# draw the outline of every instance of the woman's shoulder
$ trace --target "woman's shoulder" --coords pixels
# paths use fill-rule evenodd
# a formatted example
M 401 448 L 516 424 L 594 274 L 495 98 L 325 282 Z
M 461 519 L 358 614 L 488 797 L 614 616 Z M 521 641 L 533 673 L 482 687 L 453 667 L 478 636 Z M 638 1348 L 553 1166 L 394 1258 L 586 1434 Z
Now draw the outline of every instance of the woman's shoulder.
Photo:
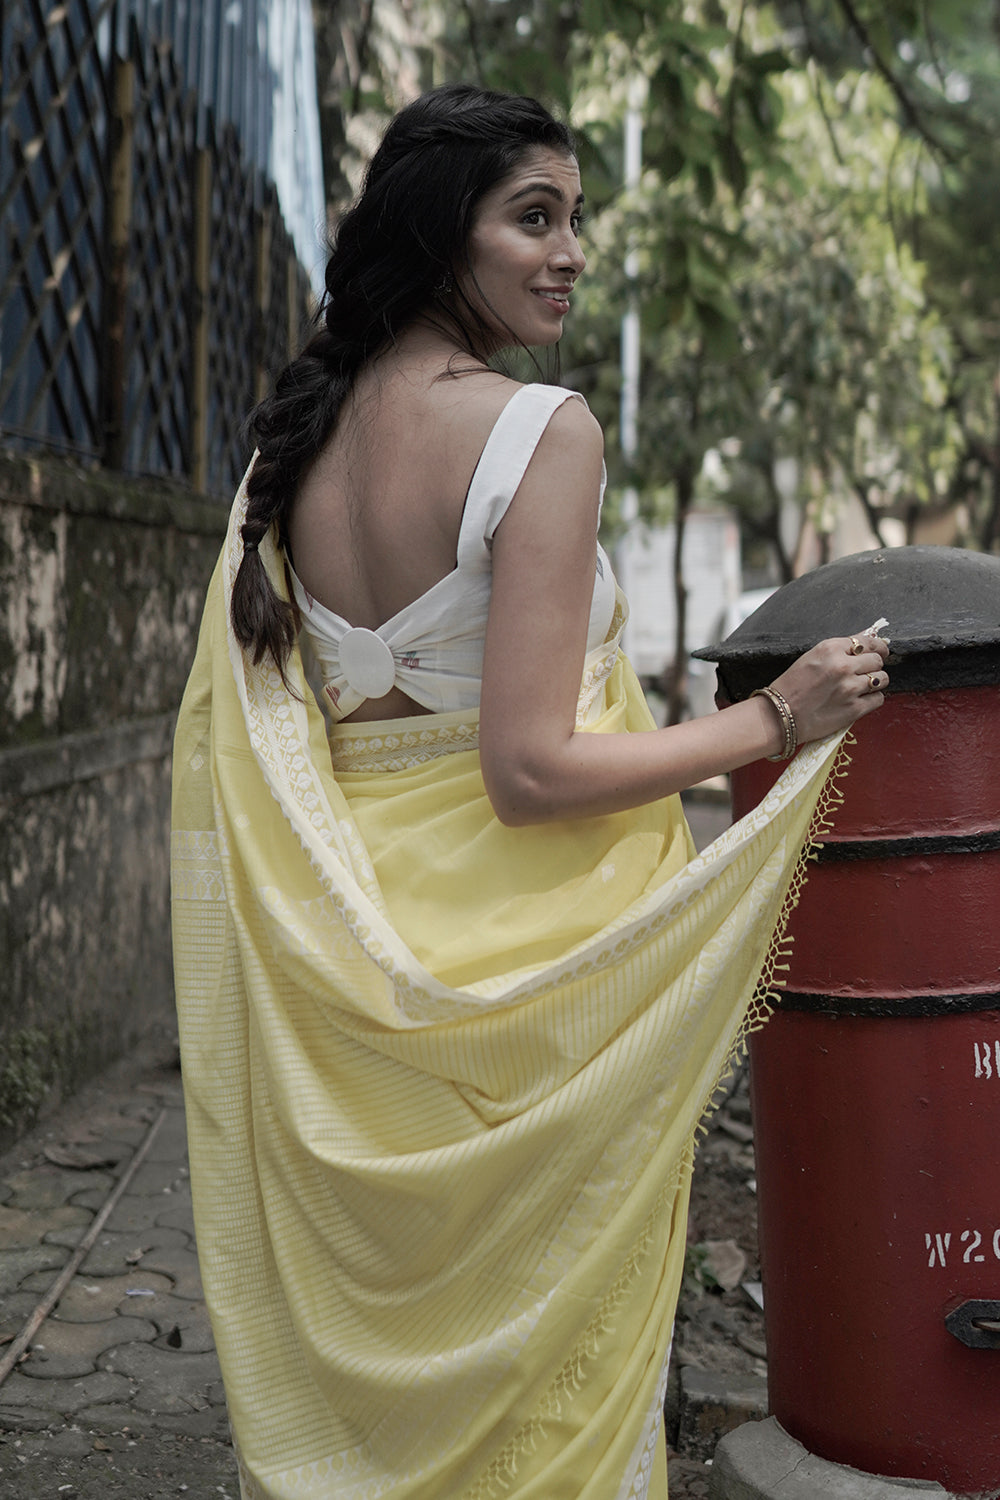
M 584 442 L 588 447 L 599 445 L 603 451 L 603 432 L 582 395 L 567 387 L 539 382 L 521 382 L 501 376 L 499 382 L 481 393 L 479 408 L 484 419 L 494 426 L 504 419 L 516 423 L 519 417 L 551 435 L 550 441 Z
M 581 394 L 567 387 L 540 384 L 523 386 L 522 390 L 531 394 L 521 398 L 541 407 L 546 426 L 543 437 L 549 447 L 580 447 L 585 457 L 603 453 L 604 447 L 603 429 Z
M 603 432 L 581 396 L 566 387 L 522 382 L 494 371 L 482 370 L 429 381 L 397 383 L 394 391 L 384 391 L 379 413 L 383 446 L 404 451 L 410 483 L 426 469 L 435 493 L 464 496 L 473 470 L 485 460 L 487 468 L 502 455 L 501 466 L 509 466 L 519 454 L 537 468 L 586 456 L 599 465 L 603 452 Z
M 604 479 L 604 441 L 602 429 L 583 398 L 568 388 L 545 385 L 526 385 L 513 394 L 490 439 L 488 450 L 502 453 L 501 470 L 516 472 L 517 482 L 508 488 L 528 497 L 529 508 L 541 504 L 549 510 L 557 493 L 566 495 L 566 503 L 574 510 L 600 504 Z

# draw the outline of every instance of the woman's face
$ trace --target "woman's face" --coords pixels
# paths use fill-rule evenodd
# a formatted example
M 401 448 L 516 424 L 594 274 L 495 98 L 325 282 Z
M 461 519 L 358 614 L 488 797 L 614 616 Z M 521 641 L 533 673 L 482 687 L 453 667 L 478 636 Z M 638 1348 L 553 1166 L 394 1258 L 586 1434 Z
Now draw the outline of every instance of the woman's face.
M 496 335 L 498 348 L 518 342 L 531 346 L 551 345 L 560 338 L 573 287 L 586 262 L 578 240 L 583 201 L 578 165 L 574 157 L 550 148 L 534 148 L 507 177 L 485 195 L 477 207 L 468 246 L 468 267 L 456 276 L 460 290 Z

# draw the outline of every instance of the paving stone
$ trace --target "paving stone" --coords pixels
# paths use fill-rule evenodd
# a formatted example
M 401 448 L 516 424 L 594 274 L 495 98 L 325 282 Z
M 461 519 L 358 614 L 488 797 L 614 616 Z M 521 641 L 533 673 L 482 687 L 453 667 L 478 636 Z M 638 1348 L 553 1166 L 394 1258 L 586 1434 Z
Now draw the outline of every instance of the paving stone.
M 142 1316 L 156 1325 L 159 1337 L 156 1342 L 170 1333 L 181 1342 L 176 1347 L 188 1353 L 205 1353 L 213 1351 L 215 1346 L 208 1314 L 204 1302 L 167 1295 L 143 1300 Z M 141 1310 L 134 1306 L 126 1308 L 123 1303 L 118 1311 L 134 1315 Z
M 37 1411 L 26 1408 L 0 1406 L 0 1431 L 16 1432 L 37 1431 L 45 1430 L 56 1420 L 43 1411 Z
M 171 1292 L 172 1284 L 167 1277 L 144 1272 L 138 1268 L 126 1275 L 93 1279 L 80 1275 L 73 1278 L 51 1316 L 61 1321 L 84 1323 L 100 1322 L 116 1315 L 148 1317 L 147 1308 L 155 1298 L 128 1296 L 129 1289 L 152 1292 L 158 1297 Z M 39 1292 L 46 1290 L 48 1285 L 40 1278 L 31 1278 L 22 1285 L 22 1291 L 35 1288 L 37 1279 Z
M 114 1142 L 95 1140 L 84 1141 L 77 1138 L 57 1135 L 46 1141 L 41 1154 L 45 1161 L 57 1167 L 84 1173 L 102 1170 L 118 1176 L 123 1165 L 133 1156 L 133 1147 L 121 1141 Z
M 75 1426 L 65 1426 L 61 1430 L 48 1434 L 43 1438 L 25 1438 L 19 1445 L 19 1453 L 30 1459 L 44 1453 L 64 1457 L 83 1457 L 92 1453 L 93 1443 L 91 1436 Z
M 95 1244 L 88 1253 L 81 1268 L 84 1275 L 95 1277 L 125 1275 L 129 1267 L 140 1264 L 149 1269 L 159 1269 L 148 1265 L 147 1254 L 153 1250 L 186 1249 L 189 1242 L 181 1231 L 155 1226 L 147 1230 L 128 1234 L 115 1234 L 102 1229 Z M 83 1234 L 70 1227 L 46 1236 L 46 1244 L 74 1248 Z
M 36 1245 L 28 1249 L 0 1251 L 0 1295 L 17 1290 L 26 1279 L 36 1272 L 59 1269 L 70 1257 L 70 1252 L 62 1246 L 48 1244 Z M 47 1284 L 51 1284 L 51 1276 Z
M 182 1082 L 179 1076 L 173 1079 L 158 1078 L 155 1082 L 139 1084 L 136 1093 L 150 1095 L 165 1106 L 171 1106 L 176 1109 L 183 1109 L 184 1098 Z
M 108 1232 L 134 1234 L 156 1227 L 162 1219 L 164 1202 L 180 1207 L 191 1199 L 186 1191 L 183 1197 L 173 1193 L 159 1197 L 123 1195 L 107 1219 L 104 1227 Z M 85 1209 L 101 1209 L 105 1198 L 89 1191 L 76 1197 L 73 1202 Z
M 133 1117 L 129 1116 L 112 1103 L 87 1110 L 85 1120 L 79 1129 L 72 1131 L 72 1140 L 81 1145 L 90 1146 L 105 1142 L 121 1142 L 132 1148 L 140 1144 L 149 1127 Z
M 100 1210 L 108 1199 L 108 1193 L 96 1189 L 86 1188 L 73 1195 L 71 1202 L 74 1206 L 86 1208 L 93 1213 Z
M 128 1401 L 131 1394 L 131 1383 L 124 1374 L 101 1370 L 77 1379 L 58 1379 L 40 1380 L 22 1375 L 19 1370 L 15 1370 L 0 1388 L 0 1412 L 13 1408 L 63 1415 L 74 1414 L 86 1406 L 117 1401 Z
M 91 1434 L 90 1445 L 93 1449 L 93 1433 L 101 1433 L 109 1451 L 116 1454 L 129 1446 L 130 1436 L 148 1431 L 148 1419 L 144 1412 L 133 1412 L 132 1407 L 125 1406 L 117 1401 L 109 1401 L 101 1406 L 83 1407 L 73 1414 L 73 1421 L 78 1422 Z
M 686 1456 L 701 1460 L 711 1459 L 720 1437 L 747 1422 L 767 1416 L 767 1384 L 765 1379 L 754 1375 L 720 1374 L 687 1365 L 680 1370 L 680 1407 L 677 1449 Z
M 80 1323 L 48 1319 L 39 1331 L 36 1340 L 31 1346 L 28 1359 L 18 1366 L 20 1373 L 32 1378 L 53 1379 L 85 1375 L 108 1362 L 101 1356 L 118 1345 L 156 1338 L 157 1328 L 151 1321 L 132 1317 L 114 1316 L 102 1322 Z
M 224 1392 L 198 1269 L 181 1087 L 175 1078 L 142 1097 L 118 1095 L 24 1142 L 0 1185 L 0 1293 L 4 1293 L 0 1333 L 17 1334 L 107 1200 L 162 1105 L 169 1109 L 146 1157 L 55 1309 L 37 1332 L 28 1357 L 0 1388 L 0 1434 L 17 1434 L 19 1456 L 39 1464 L 43 1455 L 58 1453 L 72 1482 L 93 1448 L 93 1432 L 102 1433 L 101 1445 L 142 1437 L 228 1443 L 228 1418 Z M 118 1161 L 111 1167 L 75 1169 L 43 1158 L 45 1142 Z M 0 1476 L 0 1500 L 7 1498 Z
M 19 1290 L 5 1295 L 0 1306 L 0 1357 L 4 1352 L 2 1345 L 3 1341 L 8 1342 L 20 1332 L 28 1318 L 33 1312 L 38 1300 L 38 1295 L 25 1290 L 23 1286 Z M 52 1273 L 46 1273 L 49 1285 L 53 1279 Z
M 123 1318 L 137 1317 L 154 1324 L 158 1335 L 166 1334 L 176 1327 L 182 1331 L 182 1347 L 189 1352 L 206 1352 L 214 1347 L 208 1314 L 203 1301 L 175 1295 L 171 1276 L 149 1271 L 139 1266 L 127 1275 L 91 1279 L 85 1276 L 75 1276 L 50 1317 L 56 1320 L 82 1324 L 103 1322 L 118 1315 Z M 3 1303 L 9 1326 L 0 1320 L 0 1331 L 18 1332 L 36 1305 L 39 1297 L 52 1284 L 52 1274 L 42 1273 L 27 1280 L 18 1292 Z M 190 1268 L 184 1267 L 183 1274 L 188 1276 Z
M 159 1112 L 156 1100 L 152 1100 L 148 1098 L 131 1098 L 123 1101 L 119 1106 L 120 1112 L 129 1119 L 145 1121 L 146 1130 Z
M 193 1239 L 195 1232 L 193 1205 L 189 1196 L 186 1201 L 181 1203 L 177 1206 L 159 1214 L 156 1221 L 159 1226 L 176 1228 L 189 1234 Z
M 183 1109 L 175 1107 L 171 1108 L 166 1119 L 158 1130 L 148 1150 L 146 1161 L 181 1163 L 187 1160 L 187 1143 L 186 1122 Z
M 177 1412 L 147 1412 L 119 1404 L 109 1404 L 85 1408 L 75 1415 L 91 1429 L 109 1434 L 120 1433 L 124 1429 L 137 1434 L 160 1432 L 176 1433 L 189 1438 L 228 1442 L 230 1429 L 227 1410 L 223 1407 L 212 1405 L 197 1411 Z
M 200 1301 L 204 1299 L 197 1257 L 193 1250 L 172 1245 L 159 1245 L 144 1256 L 142 1263 L 144 1269 L 169 1276 L 173 1282 L 173 1293 L 175 1297 Z M 161 1230 L 163 1234 L 177 1232 Z
M 189 1413 L 214 1405 L 208 1394 L 209 1389 L 216 1390 L 221 1380 L 221 1373 L 215 1353 L 187 1353 L 143 1343 L 134 1343 L 120 1346 L 109 1353 L 105 1362 L 114 1372 L 128 1375 L 137 1388 L 129 1402 L 136 1410 L 163 1413 Z
M 44 1211 L 67 1203 L 83 1189 L 99 1189 L 105 1197 L 114 1187 L 114 1178 L 105 1170 L 76 1171 L 59 1168 L 44 1162 L 21 1170 L 6 1179 L 13 1191 L 10 1205 L 19 1209 Z
M 167 1161 L 145 1160 L 130 1181 L 128 1190 L 130 1195 L 139 1196 L 153 1196 L 174 1191 L 187 1184 L 188 1174 L 179 1170 L 179 1165 L 176 1159 Z
M 75 1225 L 88 1226 L 93 1220 L 93 1215 L 84 1208 L 65 1204 L 42 1212 L 10 1207 L 0 1207 L 0 1249 L 24 1249 L 39 1243 L 49 1230 Z

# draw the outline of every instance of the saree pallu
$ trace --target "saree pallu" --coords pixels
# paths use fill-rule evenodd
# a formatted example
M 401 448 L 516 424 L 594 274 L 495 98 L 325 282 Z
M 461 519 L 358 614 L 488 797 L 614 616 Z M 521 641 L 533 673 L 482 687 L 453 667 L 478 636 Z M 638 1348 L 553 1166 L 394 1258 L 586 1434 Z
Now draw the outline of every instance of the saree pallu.
M 331 739 L 294 654 L 287 689 L 273 668 L 250 666 L 228 629 L 229 595 L 241 551 L 239 504 L 210 594 L 175 742 L 173 893 L 176 977 L 198 1246 L 247 1500 L 664 1500 L 662 1405 L 670 1334 L 682 1268 L 693 1135 L 716 1083 L 749 1026 L 762 1019 L 811 835 L 834 798 L 838 739 L 805 748 L 758 809 L 696 857 L 676 798 L 613 816 L 511 830 L 498 824 L 482 785 L 473 712 L 338 727 Z M 613 640 L 589 668 L 580 710 L 588 732 L 635 732 L 653 727 L 635 679 Z M 280 588 L 281 561 L 268 543 L 261 554 Z

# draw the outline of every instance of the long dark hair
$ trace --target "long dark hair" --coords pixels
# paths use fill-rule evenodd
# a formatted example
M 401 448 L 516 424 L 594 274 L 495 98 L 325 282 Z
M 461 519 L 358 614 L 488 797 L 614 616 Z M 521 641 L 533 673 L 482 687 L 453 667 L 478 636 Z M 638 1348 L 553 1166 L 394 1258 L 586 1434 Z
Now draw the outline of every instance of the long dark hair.
M 274 392 L 254 410 L 247 426 L 259 452 L 247 483 L 248 505 L 242 532 L 244 555 L 234 584 L 231 613 L 235 635 L 257 664 L 269 653 L 283 674 L 296 635 L 295 611 L 275 594 L 256 548 L 273 524 L 284 543 L 286 516 L 302 474 L 330 436 L 343 402 L 359 369 L 400 334 L 419 312 L 430 307 L 453 324 L 457 338 L 476 357 L 489 353 L 489 327 L 467 302 L 454 313 L 441 298 L 458 268 L 464 268 L 475 209 L 484 195 L 516 168 L 527 151 L 542 146 L 573 153 L 571 133 L 533 99 L 499 94 L 466 85 L 447 85 L 423 95 L 394 118 L 369 166 L 359 198 L 340 223 L 325 273 L 326 295 L 320 316 L 323 326 L 277 380 Z

